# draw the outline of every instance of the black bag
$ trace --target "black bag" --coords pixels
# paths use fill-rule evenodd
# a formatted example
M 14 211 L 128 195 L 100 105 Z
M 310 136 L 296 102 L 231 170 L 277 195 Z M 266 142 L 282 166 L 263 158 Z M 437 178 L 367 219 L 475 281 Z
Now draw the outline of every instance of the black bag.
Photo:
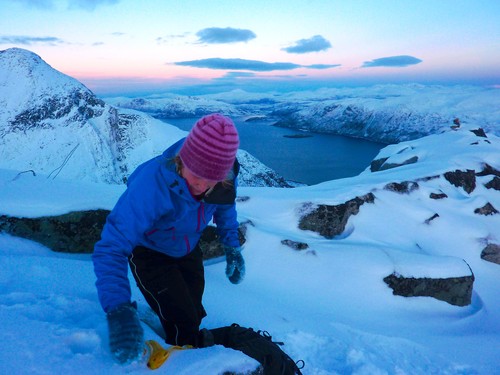
M 232 349 L 238 350 L 255 359 L 263 366 L 263 375 L 302 375 L 301 370 L 305 363 L 301 360 L 296 363 L 280 348 L 281 342 L 273 342 L 271 337 L 267 331 L 259 331 L 255 332 L 252 328 L 246 328 L 242 327 L 237 324 L 233 324 L 230 326 L 210 330 L 214 337 L 215 344 L 219 344 Z

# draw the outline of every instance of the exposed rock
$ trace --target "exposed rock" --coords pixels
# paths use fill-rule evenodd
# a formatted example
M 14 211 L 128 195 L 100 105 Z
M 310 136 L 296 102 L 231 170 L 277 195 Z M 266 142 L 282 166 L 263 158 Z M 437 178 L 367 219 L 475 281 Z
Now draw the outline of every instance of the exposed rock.
M 385 186 L 384 189 L 387 190 L 403 194 L 408 194 L 415 190 L 417 190 L 419 187 L 418 183 L 411 181 L 403 181 L 405 182 L 397 183 L 390 183 Z
M 438 193 L 431 193 L 429 197 L 432 199 L 438 200 L 439 199 L 443 199 L 448 197 L 448 195 L 442 192 Z
M 372 161 L 370 165 L 370 170 L 371 172 L 375 172 L 381 170 L 382 165 L 390 158 L 388 157 L 383 158 L 377 159 Z
M 79 90 L 70 91 L 66 97 L 57 96 L 53 97 L 44 97 L 42 101 L 35 107 L 30 108 L 17 114 L 10 124 L 11 131 L 25 131 L 40 125 L 50 127 L 50 120 L 68 118 L 65 124 L 70 124 L 74 122 L 80 122 L 103 115 L 105 103 L 90 92 L 83 88 Z
M 105 210 L 91 210 L 89 211 L 77 211 L 62 215 L 33 218 L 20 218 L 5 216 L 0 216 L 0 231 L 16 236 L 29 239 L 40 243 L 56 252 L 81 253 L 91 253 L 95 244 L 100 238 L 102 229 L 109 211 Z
M 109 210 L 99 210 L 77 211 L 62 215 L 34 218 L 19 218 L 7 216 L 0 216 L 0 231 L 16 236 L 32 240 L 40 243 L 52 250 L 57 252 L 76 253 L 93 253 L 94 244 L 99 240 Z M 208 226 L 203 233 L 199 243 L 204 255 L 204 260 L 224 255 L 223 249 L 219 242 L 215 226 Z M 254 225 L 249 221 L 241 223 L 238 232 L 241 245 L 245 244 L 245 236 L 247 225 Z
M 481 254 L 481 258 L 487 261 L 498 264 L 500 265 L 500 245 L 498 244 L 490 243 L 483 249 Z
M 459 118 L 455 118 L 453 121 L 453 125 L 450 126 L 452 130 L 457 130 L 459 129 L 461 125 L 460 120 Z
M 479 176 L 493 175 L 499 177 L 500 177 L 500 171 L 497 170 L 488 164 L 484 164 L 484 167 L 482 171 L 477 173 L 476 175 Z
M 216 227 L 212 226 L 207 226 L 207 227 L 202 234 L 200 241 L 200 247 L 202 251 L 203 257 L 205 259 L 210 259 L 218 257 L 225 255 L 223 247 L 220 244 L 218 240 L 218 236 L 216 231 Z
M 384 278 L 384 282 L 393 290 L 393 294 L 406 297 L 427 296 L 435 298 L 457 306 L 466 306 L 471 304 L 471 300 L 474 280 L 474 275 L 461 277 L 443 278 L 431 279 L 433 278 L 407 278 L 394 273 Z
M 498 214 L 498 212 L 492 204 L 488 202 L 488 203 L 483 206 L 483 207 L 475 209 L 474 212 L 474 213 L 487 216 L 490 215 Z
M 415 181 L 420 182 L 427 182 L 433 180 L 438 179 L 442 176 L 438 175 L 434 175 L 432 176 L 423 177 L 416 179 L 415 180 Z
M 476 186 L 476 178 L 474 170 L 460 171 L 462 170 L 456 170 L 453 172 L 446 172 L 444 175 L 445 179 L 452 184 L 457 187 L 462 187 L 466 192 L 470 194 L 474 190 Z
M 217 232 L 215 226 L 210 225 L 205 228 L 199 241 L 199 245 L 202 251 L 204 260 L 220 257 L 225 255 L 223 247 L 218 238 Z M 245 235 L 246 231 L 246 227 L 250 222 L 246 222 L 244 223 L 240 223 L 240 228 L 239 226 L 238 233 L 241 246 L 246 242 Z
M 495 176 L 492 180 L 485 184 L 485 186 L 487 189 L 491 189 L 500 190 L 500 177 Z
M 479 129 L 474 129 L 470 131 L 473 132 L 476 136 L 481 137 L 487 138 L 487 136 L 482 128 L 477 128 Z
M 429 218 L 425 220 L 425 224 L 430 224 L 431 221 L 439 217 L 440 217 L 440 215 L 436 213 L 437 214 L 435 214 Z
M 294 241 L 289 239 L 286 239 L 281 241 L 282 244 L 287 246 L 293 249 L 298 251 L 305 250 L 309 248 L 309 246 L 307 243 Z
M 361 197 L 357 197 L 342 204 L 333 206 L 331 205 L 319 205 L 313 208 L 310 204 L 303 205 L 302 209 L 307 213 L 299 219 L 299 228 L 303 230 L 309 230 L 314 231 L 325 237 L 330 239 L 344 232 L 348 220 L 351 215 L 356 215 L 359 211 L 360 206 L 366 203 L 373 203 L 375 197 L 371 192 Z
M 371 172 L 373 172 L 385 170 L 394 168 L 406 165 L 416 163 L 418 160 L 418 156 L 414 156 L 406 160 L 401 163 L 387 163 L 385 162 L 389 159 L 387 158 L 382 158 L 371 162 L 370 168 Z

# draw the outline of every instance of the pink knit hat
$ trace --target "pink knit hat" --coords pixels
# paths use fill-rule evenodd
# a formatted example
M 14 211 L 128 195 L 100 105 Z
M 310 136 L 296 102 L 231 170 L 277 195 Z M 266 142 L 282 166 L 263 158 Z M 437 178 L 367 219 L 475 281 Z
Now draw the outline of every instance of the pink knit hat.
M 225 180 L 234 163 L 239 144 L 239 137 L 235 126 L 231 119 L 219 114 L 210 114 L 197 121 L 191 130 L 179 152 L 179 155 L 183 163 L 193 174 L 204 179 L 212 181 L 221 181 Z

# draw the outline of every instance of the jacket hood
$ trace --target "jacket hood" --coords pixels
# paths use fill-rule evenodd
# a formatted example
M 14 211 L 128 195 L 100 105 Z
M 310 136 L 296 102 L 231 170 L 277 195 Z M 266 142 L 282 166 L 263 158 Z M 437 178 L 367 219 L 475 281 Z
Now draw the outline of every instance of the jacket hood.
M 190 192 L 187 183 L 184 178 L 177 173 L 174 158 L 178 153 L 184 142 L 185 138 L 178 141 L 165 150 L 162 154 L 140 165 L 130 176 L 127 183 L 129 185 L 142 173 L 151 168 L 158 169 L 159 173 L 158 175 L 160 180 L 157 184 L 165 186 L 173 193 L 187 201 L 195 203 L 196 201 Z

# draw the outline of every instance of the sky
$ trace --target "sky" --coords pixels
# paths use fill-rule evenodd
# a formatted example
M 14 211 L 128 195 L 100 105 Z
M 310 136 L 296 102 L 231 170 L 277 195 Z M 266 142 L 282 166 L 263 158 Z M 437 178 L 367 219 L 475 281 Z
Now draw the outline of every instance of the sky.
M 54 68 L 81 81 L 99 95 L 182 90 L 192 93 L 239 88 L 250 90 L 299 88 L 330 85 L 358 85 L 413 82 L 426 83 L 500 85 L 500 2 L 496 0 L 419 0 L 361 0 L 347 1 L 325 0 L 275 2 L 266 0 L 241 1 L 217 0 L 212 1 L 130 0 L 0 0 L 0 50 L 18 46 L 35 52 Z

